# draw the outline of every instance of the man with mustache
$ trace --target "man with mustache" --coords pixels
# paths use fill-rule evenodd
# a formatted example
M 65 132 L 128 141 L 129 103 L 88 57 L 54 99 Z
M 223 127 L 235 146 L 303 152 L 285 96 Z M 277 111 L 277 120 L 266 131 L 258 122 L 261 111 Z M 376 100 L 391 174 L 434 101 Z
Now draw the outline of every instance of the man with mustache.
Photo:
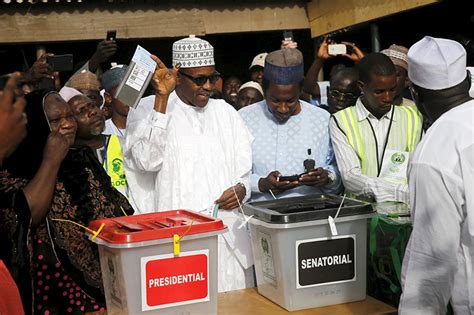
M 252 145 L 253 160 L 251 181 L 252 195 L 252 200 L 273 199 L 272 195 L 280 194 L 285 197 L 327 192 L 336 193 L 340 190 L 339 173 L 336 166 L 329 135 L 329 113 L 299 99 L 304 76 L 303 55 L 298 49 L 286 48 L 272 52 L 266 56 L 265 63 L 263 81 L 264 100 L 246 107 L 239 111 L 254 138 Z M 304 173 L 309 172 L 292 180 L 280 179 L 281 174 L 285 176 Z M 307 166 L 306 160 L 314 160 L 313 166 Z
M 248 233 L 243 229 L 238 229 L 240 222 L 236 210 L 243 201 L 250 196 L 251 147 L 248 130 L 235 109 L 224 101 L 210 98 L 211 93 L 219 76 L 214 63 L 214 49 L 208 42 L 191 35 L 173 44 L 173 68 L 172 72 L 154 55 L 157 66 L 152 82 L 155 91 L 153 109 L 143 114 L 143 107 L 147 106 L 144 98 L 135 110 L 130 110 L 127 120 L 127 129 L 124 153 L 124 161 L 127 167 L 137 172 L 156 173 L 155 182 L 143 188 L 143 198 L 148 198 L 148 191 L 154 191 L 154 201 L 139 212 L 164 211 L 174 209 L 188 209 L 218 216 L 223 219 L 230 231 L 219 237 L 218 247 L 219 291 L 227 291 L 253 286 L 252 260 Z

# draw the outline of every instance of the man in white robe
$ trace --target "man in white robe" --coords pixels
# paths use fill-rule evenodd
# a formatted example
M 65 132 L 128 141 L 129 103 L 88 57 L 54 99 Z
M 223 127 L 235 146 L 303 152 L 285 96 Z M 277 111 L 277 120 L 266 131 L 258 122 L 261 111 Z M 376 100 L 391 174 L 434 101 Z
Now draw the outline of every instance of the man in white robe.
M 451 40 L 435 38 L 427 36 L 412 46 L 408 53 L 408 74 L 414 86 L 411 89 L 416 104 L 428 117 L 433 123 L 416 149 L 409 166 L 409 184 L 412 209 L 413 229 L 403 262 L 402 273 L 402 287 L 403 293 L 399 308 L 399 314 L 446 314 L 446 306 L 450 300 L 455 314 L 474 314 L 474 158 L 474 102 L 469 95 L 470 77 L 466 70 L 466 52 L 460 44 Z
M 250 196 L 250 176 L 252 161 L 250 134 L 242 120 L 234 108 L 222 100 L 211 99 L 210 95 L 219 76 L 215 69 L 212 47 L 207 41 L 191 36 L 173 43 L 173 71 L 170 73 L 163 63 L 156 58 L 158 64 L 152 83 L 155 89 L 154 107 L 150 111 L 138 109 L 130 112 L 127 121 L 127 130 L 124 159 L 128 168 L 138 171 L 156 173 L 156 178 L 153 187 L 141 187 L 146 198 L 150 190 L 154 190 L 154 207 L 152 211 L 162 211 L 174 209 L 187 209 L 197 211 L 219 207 L 217 214 L 229 228 L 229 232 L 219 237 L 219 256 L 218 260 L 219 278 L 218 288 L 220 292 L 243 288 L 253 285 L 252 259 L 249 236 L 246 227 L 239 229 L 240 221 L 238 216 L 239 204 L 245 201 Z M 203 211 L 212 215 L 212 211 Z M 171 92 L 176 84 L 176 91 Z

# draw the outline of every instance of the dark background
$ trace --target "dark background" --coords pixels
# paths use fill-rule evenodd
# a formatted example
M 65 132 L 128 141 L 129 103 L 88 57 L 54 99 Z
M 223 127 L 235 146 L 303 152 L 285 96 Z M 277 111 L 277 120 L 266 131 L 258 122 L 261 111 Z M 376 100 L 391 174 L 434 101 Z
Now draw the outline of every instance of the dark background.
M 457 1 L 450 0 L 416 9 L 347 28 L 333 33 L 333 38 L 338 42 L 343 40 L 353 42 L 365 52 L 371 52 L 371 39 L 370 24 L 375 23 L 379 29 L 381 49 L 383 49 L 394 43 L 408 47 L 426 35 L 449 38 L 463 38 L 465 42 L 474 37 L 474 13 L 472 1 Z M 283 36 L 281 31 L 208 35 L 203 37 L 215 47 L 215 55 L 217 70 L 222 73 L 224 78 L 235 74 L 245 81 L 248 79 L 248 68 L 253 57 L 260 52 L 268 52 L 278 49 Z M 171 49 L 172 43 L 179 38 L 156 38 L 133 40 L 124 40 L 117 34 L 118 53 L 109 60 L 121 63 L 129 63 L 137 44 L 157 55 L 164 61 L 167 66 L 171 66 Z M 36 44 L 0 45 L 0 74 L 20 70 L 25 70 L 26 64 L 31 67 L 36 57 Z M 89 59 L 95 50 L 98 41 L 72 41 L 69 42 L 42 43 L 48 52 L 59 54 L 74 53 L 74 62 L 77 66 Z M 311 39 L 310 30 L 293 30 L 294 38 L 305 57 L 305 64 L 307 70 L 314 58 L 314 44 L 318 39 Z M 335 62 L 348 62 L 345 58 L 338 60 L 334 58 L 331 62 L 327 62 L 325 66 L 325 74 Z M 469 41 L 468 53 L 473 50 L 474 45 Z M 63 80 L 73 73 L 62 73 Z M 472 57 L 467 64 L 474 65 Z M 111 66 L 104 64 L 104 69 Z

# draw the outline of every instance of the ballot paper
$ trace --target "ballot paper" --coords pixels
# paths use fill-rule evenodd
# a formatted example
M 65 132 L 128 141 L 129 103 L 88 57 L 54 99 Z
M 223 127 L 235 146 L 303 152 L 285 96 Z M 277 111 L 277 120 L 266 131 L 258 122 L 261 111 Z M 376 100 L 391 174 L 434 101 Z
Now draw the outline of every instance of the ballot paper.
M 145 49 L 138 45 L 132 59 L 124 78 L 117 89 L 115 97 L 130 107 L 136 108 L 138 103 L 146 89 L 152 77 L 156 67 L 156 62 L 151 58 L 151 54 Z

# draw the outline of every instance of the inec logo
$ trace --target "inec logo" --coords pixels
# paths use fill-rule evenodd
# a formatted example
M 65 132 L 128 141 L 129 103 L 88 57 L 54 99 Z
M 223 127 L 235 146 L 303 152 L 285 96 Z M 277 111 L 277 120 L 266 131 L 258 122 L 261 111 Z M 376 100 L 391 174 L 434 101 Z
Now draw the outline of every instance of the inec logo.
M 391 158 L 392 163 L 397 164 L 403 164 L 405 160 L 405 156 L 401 153 L 397 152 L 392 155 Z
M 112 168 L 113 172 L 119 176 L 119 178 L 124 179 L 125 179 L 125 176 L 123 170 L 123 162 L 121 159 L 117 158 L 115 158 L 112 162 Z

